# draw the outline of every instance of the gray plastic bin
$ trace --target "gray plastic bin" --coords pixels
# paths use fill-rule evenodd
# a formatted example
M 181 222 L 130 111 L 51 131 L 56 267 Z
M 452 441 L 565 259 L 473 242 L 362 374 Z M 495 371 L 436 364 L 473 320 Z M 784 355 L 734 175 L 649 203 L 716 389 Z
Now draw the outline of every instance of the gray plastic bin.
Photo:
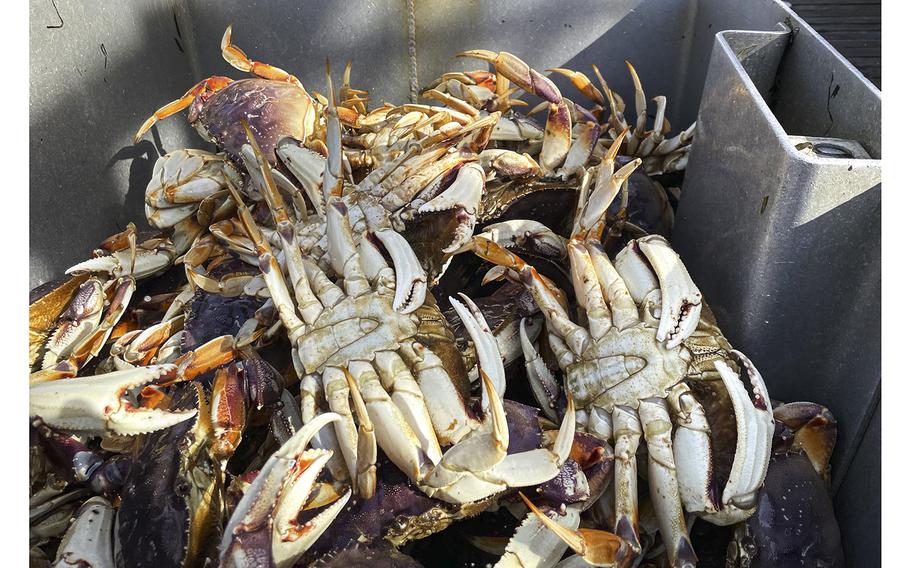
M 596 62 L 613 88 L 631 100 L 632 86 L 622 60 L 634 62 L 648 96 L 667 95 L 667 114 L 676 131 L 699 119 L 673 240 L 732 342 L 757 362 L 774 397 L 785 400 L 813 400 L 828 406 L 838 418 L 840 436 L 834 461 L 835 499 L 849 564 L 871 566 L 880 563 L 880 92 L 785 5 L 771 0 L 472 1 L 415 0 L 417 79 L 422 87 L 447 70 L 477 67 L 452 57 L 469 47 L 512 51 L 539 69 L 564 66 L 588 71 Z M 408 14 L 405 0 L 319 2 L 279 0 L 269 3 L 213 0 L 55 3 L 33 0 L 30 7 L 30 284 L 34 286 L 55 277 L 132 219 L 143 224 L 143 193 L 158 155 L 182 147 L 204 145 L 181 116 L 164 121 L 142 143 L 131 145 L 132 133 L 150 113 L 206 75 L 241 76 L 220 58 L 219 41 L 227 23 L 235 23 L 235 41 L 253 57 L 286 68 L 316 90 L 323 90 L 323 60 L 329 56 L 338 71 L 352 57 L 354 85 L 369 88 L 374 101 L 407 99 L 409 91 Z M 872 159 L 813 158 L 797 152 L 787 135 L 839 137 L 858 141 Z

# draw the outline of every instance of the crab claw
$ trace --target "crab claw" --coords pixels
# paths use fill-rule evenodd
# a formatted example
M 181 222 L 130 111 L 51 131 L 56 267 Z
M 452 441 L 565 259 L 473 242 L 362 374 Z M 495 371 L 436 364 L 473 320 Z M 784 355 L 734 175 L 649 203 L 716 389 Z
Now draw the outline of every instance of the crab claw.
M 331 490 L 331 486 L 315 481 L 333 454 L 328 450 L 307 449 L 309 442 L 318 431 L 330 423 L 341 420 L 341 415 L 329 412 L 317 416 L 302 427 L 269 458 L 238 504 L 226 526 L 220 548 L 220 565 L 224 567 L 269 566 L 290 567 L 326 530 L 347 502 L 351 494 L 350 489 L 339 495 Z M 308 520 L 299 523 L 301 516 Z
M 402 236 L 392 229 L 381 229 L 374 232 L 375 237 L 380 241 L 391 258 L 395 270 L 396 284 L 393 308 L 401 313 L 407 314 L 422 306 L 426 298 L 427 286 L 427 277 L 425 272 L 410 245 Z
M 552 531 L 577 554 L 583 558 L 589 565 L 604 567 L 624 566 L 634 554 L 630 546 L 617 535 L 601 530 L 583 528 L 575 530 L 570 529 L 555 521 L 538 509 L 523 493 L 518 492 L 524 502 L 543 524 Z
M 89 566 L 93 567 L 114 566 L 113 551 L 113 529 L 116 512 L 107 500 L 98 495 L 87 500 L 78 510 L 57 551 L 57 562 L 54 566 Z
M 153 432 L 173 426 L 194 416 L 197 410 L 165 410 L 138 407 L 126 398 L 131 391 L 139 392 L 143 387 L 168 384 L 181 379 L 178 366 L 171 364 L 135 368 L 104 374 L 35 384 L 30 387 L 29 406 L 30 416 L 38 416 L 51 427 L 82 435 L 135 435 Z
M 156 237 L 139 244 L 136 251 L 135 262 L 129 249 L 115 251 L 111 254 L 90 259 L 73 266 L 66 270 L 66 274 L 77 274 L 87 272 L 104 272 L 116 277 L 128 274 L 132 274 L 135 278 L 139 279 L 159 273 L 169 267 L 177 256 L 175 246 L 170 239 Z
M 656 337 L 658 341 L 667 341 L 668 349 L 678 345 L 695 331 L 699 321 L 702 303 L 702 295 L 692 280 L 679 256 L 664 238 L 656 235 L 651 235 L 638 240 L 638 246 L 648 259 L 658 278 L 661 290 L 661 317 Z
M 734 350 L 730 353 L 736 358 L 749 384 L 748 392 L 741 379 L 725 362 L 716 361 L 715 366 L 720 375 L 733 403 L 737 429 L 737 443 L 731 473 L 722 494 L 723 511 L 710 515 L 711 521 L 717 524 L 731 524 L 743 520 L 750 515 L 757 503 L 758 490 L 764 480 L 769 462 L 775 426 L 768 392 L 761 375 L 748 358 L 738 351 Z
M 476 216 L 481 200 L 485 185 L 485 174 L 482 167 L 475 163 L 469 163 L 459 169 L 455 179 L 447 189 L 420 207 L 417 212 L 421 214 L 459 209 L 458 222 L 453 241 L 443 248 L 443 252 L 450 253 L 456 250 L 466 243 L 472 236 L 476 220 Z

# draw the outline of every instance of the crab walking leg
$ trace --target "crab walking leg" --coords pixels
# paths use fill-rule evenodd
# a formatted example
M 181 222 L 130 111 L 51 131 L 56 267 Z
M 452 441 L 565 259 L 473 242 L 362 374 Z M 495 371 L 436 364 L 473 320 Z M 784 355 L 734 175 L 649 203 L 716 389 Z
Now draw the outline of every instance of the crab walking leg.
M 374 366 L 380 377 L 383 386 L 390 395 L 392 401 L 404 417 L 419 442 L 420 446 L 432 464 L 436 465 L 440 461 L 442 454 L 424 396 L 417 381 L 400 355 L 392 351 L 378 351 L 375 357 Z
M 255 222 L 250 211 L 235 188 L 229 184 L 229 188 L 234 199 L 237 204 L 240 221 L 246 232 L 254 242 L 258 255 L 258 263 L 272 300 L 278 312 L 279 317 L 288 332 L 288 338 L 292 345 L 297 345 L 298 341 L 305 331 L 305 324 L 297 315 L 295 305 L 291 297 L 280 266 L 268 242 Z
M 704 409 L 685 383 L 679 383 L 671 389 L 668 399 L 673 415 L 673 422 L 676 426 L 673 438 L 674 461 L 677 467 L 677 474 L 681 501 L 686 511 L 695 513 L 715 511 L 717 507 L 713 497 L 714 476 L 710 465 L 713 459 L 710 429 Z
M 364 412 L 368 413 L 369 420 L 376 425 L 375 440 L 393 463 L 411 479 L 419 479 L 426 464 L 426 459 L 422 452 L 420 441 L 414 433 L 404 416 L 381 383 L 379 376 L 373 366 L 368 362 L 355 360 L 350 363 L 350 372 L 353 377 L 352 395 L 357 392 L 358 397 L 362 394 Z
M 301 250 L 298 242 L 295 228 L 288 215 L 285 203 L 276 186 L 270 165 L 263 155 L 252 131 L 246 122 L 242 121 L 247 136 L 257 161 L 264 184 L 263 193 L 273 218 L 276 224 L 277 231 L 281 239 L 289 276 L 297 303 L 297 309 L 307 324 L 312 324 L 322 311 L 322 307 L 313 294 L 305 274 Z M 236 202 L 238 196 L 232 191 Z
M 328 104 L 325 111 L 326 123 L 326 145 L 328 152 L 325 163 L 325 169 L 323 175 L 323 198 L 327 204 L 333 198 L 340 198 L 343 190 L 342 165 L 342 151 L 341 128 L 335 103 L 335 95 L 329 68 L 328 61 L 326 61 L 326 75 Z
M 561 523 L 555 521 L 538 509 L 523 493 L 518 492 L 522 499 L 534 515 L 536 515 L 540 522 L 554 533 L 578 555 L 584 560 L 583 565 L 614 567 L 626 566 L 628 562 L 634 554 L 620 536 L 601 530 L 583 528 L 577 529 L 571 529 Z
M 521 258 L 493 242 L 481 237 L 474 237 L 469 246 L 474 253 L 486 260 L 511 269 L 518 273 L 521 281 L 531 293 L 547 320 L 548 325 L 559 338 L 564 340 L 574 354 L 579 355 L 583 352 L 590 340 L 590 335 L 584 328 L 572 322 L 554 290 L 555 286 L 542 278 L 534 267 L 524 262 Z
M 656 96 L 653 100 L 656 104 L 656 109 L 654 123 L 654 127 L 648 136 L 642 142 L 638 150 L 638 156 L 648 156 L 652 154 L 656 148 L 663 140 L 663 130 L 666 105 L 666 97 L 662 96 Z
M 333 454 L 327 465 L 333 479 L 343 482 L 349 480 L 349 471 L 343 457 L 343 453 L 334 429 L 325 428 L 318 431 L 312 439 L 312 444 L 315 448 L 329 450 Z M 301 394 L 301 418 L 304 425 L 325 412 L 322 406 L 324 394 L 321 378 L 316 374 L 308 374 L 303 376 L 300 386 Z
M 645 137 L 647 122 L 647 100 L 639 78 L 637 72 L 629 61 L 625 61 L 627 67 L 630 73 L 635 89 L 635 106 L 637 118 L 636 125 L 626 150 L 626 155 L 638 155 L 637 151 L 641 142 Z
M 584 167 L 594 150 L 599 138 L 601 130 L 596 121 L 589 120 L 575 124 L 573 135 L 573 140 L 561 168 L 556 171 L 556 175 L 565 181 L 574 175 L 580 177 L 584 171 Z
M 354 243 L 351 228 L 348 220 L 347 209 L 340 200 L 333 198 L 328 202 L 326 227 L 328 238 L 328 257 L 333 270 L 343 278 L 343 286 L 347 296 L 356 297 L 370 292 L 371 287 L 364 273 L 360 259 L 360 255 Z
M 562 75 L 568 78 L 577 89 L 596 104 L 602 106 L 606 103 L 602 94 L 586 75 L 581 72 L 563 68 L 553 68 L 546 71 L 550 72 L 554 72 Z
M 279 68 L 260 62 L 251 60 L 241 49 L 232 43 L 232 25 L 228 25 L 222 38 L 221 45 L 222 58 L 233 67 L 239 70 L 252 73 L 257 76 L 262 78 L 291 83 L 303 89 L 302 85 L 296 77 Z
M 556 420 L 556 405 L 559 395 L 559 385 L 556 380 L 527 334 L 525 322 L 527 318 L 522 318 L 519 329 L 520 339 L 527 373 L 532 392 L 545 415 L 551 420 Z
M 672 153 L 684 145 L 691 140 L 694 134 L 697 123 L 693 122 L 688 128 L 672 138 L 664 140 L 660 143 L 654 151 L 653 154 L 660 155 L 667 155 Z
M 588 241 L 586 245 L 592 261 L 596 275 L 609 306 L 612 317 L 613 326 L 622 331 L 640 322 L 638 309 L 628 289 L 614 266 L 599 241 Z
M 641 163 L 641 159 L 637 158 L 613 173 L 613 160 L 611 154 L 618 148 L 618 144 L 614 143 L 602 162 L 598 172 L 594 190 L 585 202 L 581 213 L 577 218 L 574 234 L 579 235 L 591 232 L 591 237 L 598 240 L 605 223 L 604 215 L 623 185 Z
M 642 426 L 634 410 L 627 407 L 617 406 L 613 412 L 614 446 L 614 482 L 616 518 L 615 533 L 630 544 L 636 555 L 642 551 L 638 534 L 638 497 L 636 453 L 642 433 Z
M 644 428 L 644 434 L 648 451 L 648 483 L 652 504 L 659 522 L 661 537 L 666 547 L 670 563 L 673 567 L 694 567 L 697 560 L 689 538 L 681 500 L 671 439 L 671 435 L 673 427 L 665 399 L 649 398 L 641 401 L 638 412 Z
M 530 67 L 515 55 L 505 52 L 497 53 L 485 50 L 471 50 L 459 54 L 458 57 L 469 57 L 481 59 L 493 64 L 496 72 L 507 78 L 526 91 L 545 99 L 548 103 L 548 115 L 540 157 L 540 163 L 546 176 L 553 175 L 557 167 L 565 161 L 572 141 L 572 122 L 567 103 L 563 99 L 557 87 L 549 79 Z
M 137 144 L 142 137 L 157 121 L 162 120 L 185 109 L 190 106 L 198 95 L 205 92 L 214 92 L 223 88 L 234 81 L 228 77 L 218 76 L 212 76 L 201 81 L 192 87 L 180 98 L 160 108 L 144 122 L 134 136 L 133 142 Z
M 536 512 L 530 511 L 516 530 L 506 546 L 505 552 L 493 568 L 550 568 L 555 566 L 564 553 L 568 546 L 558 535 L 541 522 Z M 571 506 L 566 508 L 564 514 L 552 509 L 544 513 L 554 521 L 568 530 L 573 531 L 579 527 L 580 517 L 577 507 Z
M 358 433 L 350 403 L 350 389 L 343 369 L 336 367 L 326 367 L 322 376 L 323 387 L 328 408 L 339 417 L 334 424 L 334 429 L 340 450 L 347 468 L 351 480 L 357 480 L 358 440 Z
M 588 327 L 592 340 L 598 341 L 609 331 L 613 324 L 604 293 L 601 289 L 590 254 L 584 244 L 579 239 L 573 239 L 568 246 L 572 280 L 577 300 L 580 306 L 584 309 L 588 319 Z
M 373 381 L 378 385 L 378 379 L 374 375 L 370 378 L 362 378 L 368 368 L 371 373 L 372 369 L 368 363 L 353 361 L 350 364 L 359 377 L 356 381 L 347 369 L 341 368 L 349 387 L 351 396 L 359 424 L 357 442 L 356 484 L 358 491 L 358 495 L 365 499 L 369 499 L 374 495 L 376 487 L 376 470 L 377 448 L 376 433 L 365 402 L 361 394 L 358 382 L 363 381 Z M 375 389 L 367 383 L 371 395 L 375 396 Z
M 468 414 L 465 401 L 453 383 L 442 361 L 431 349 L 416 341 L 411 341 L 401 345 L 398 352 L 412 371 L 423 394 L 427 412 L 431 420 L 438 443 L 442 446 L 455 444 L 474 430 L 478 425 L 477 421 Z

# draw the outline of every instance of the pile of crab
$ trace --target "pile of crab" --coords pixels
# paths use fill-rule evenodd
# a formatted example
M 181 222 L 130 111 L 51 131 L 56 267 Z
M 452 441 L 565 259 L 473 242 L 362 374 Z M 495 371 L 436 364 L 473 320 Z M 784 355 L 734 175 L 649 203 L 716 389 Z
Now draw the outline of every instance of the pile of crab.
M 34 565 L 153 566 L 431 565 L 562 566 L 695 565 L 702 552 L 693 531 L 703 524 L 735 528 L 720 552 L 745 565 L 762 550 L 747 522 L 758 506 L 772 453 L 808 455 L 822 481 L 833 441 L 834 421 L 823 407 L 784 405 L 778 417 L 761 376 L 746 356 L 731 347 L 669 240 L 677 192 L 663 188 L 681 179 L 695 127 L 671 137 L 664 96 L 654 98 L 653 119 L 634 67 L 635 118 L 627 122 L 624 103 L 594 67 L 597 86 L 584 73 L 557 68 L 581 94 L 584 105 L 567 98 L 552 81 L 511 54 L 476 50 L 459 55 L 490 63 L 490 70 L 444 74 L 423 96 L 430 104 L 385 104 L 369 110 L 367 92 L 350 86 L 350 63 L 336 91 L 327 65 L 325 94 L 308 91 L 292 74 L 251 59 L 232 42 L 230 27 L 221 42 L 225 61 L 254 78 L 210 77 L 155 113 L 138 131 L 137 140 L 158 121 L 187 108 L 190 122 L 218 152 L 182 148 L 158 159 L 145 198 L 149 234 L 130 227 L 102 243 L 91 259 L 71 267 L 64 278 L 34 290 L 30 299 L 30 552 Z M 546 124 L 518 111 L 518 92 L 540 100 Z M 822 510 L 826 493 L 821 493 L 805 498 Z

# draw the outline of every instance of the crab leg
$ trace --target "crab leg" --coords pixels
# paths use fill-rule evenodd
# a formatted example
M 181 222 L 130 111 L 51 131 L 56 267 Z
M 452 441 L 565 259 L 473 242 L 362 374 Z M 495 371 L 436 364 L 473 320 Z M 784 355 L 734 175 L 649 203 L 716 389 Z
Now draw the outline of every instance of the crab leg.
M 694 567 L 697 559 L 689 538 L 682 506 L 671 438 L 672 425 L 666 401 L 659 398 L 649 398 L 641 401 L 639 408 L 639 415 L 644 428 L 644 434 L 648 451 L 648 483 L 652 504 L 659 522 L 661 537 L 666 547 L 671 566 L 685 566 Z
M 603 95 L 584 73 L 563 68 L 553 68 L 546 71 L 551 72 L 555 72 L 568 78 L 576 88 L 597 105 L 603 106 L 605 102 Z
M 349 475 L 351 480 L 357 480 L 358 442 L 358 434 L 350 402 L 350 386 L 347 380 L 343 369 L 336 367 L 327 367 L 323 372 L 322 379 L 326 401 L 330 410 L 339 416 L 334 425 L 334 429 L 342 455 L 347 466 Z
M 625 541 L 620 537 L 605 531 L 584 528 L 576 529 L 571 529 L 553 520 L 538 509 L 523 493 L 519 492 L 519 494 L 532 513 L 536 515 L 540 522 L 552 531 L 589 565 L 598 566 L 616 567 L 625 566 L 629 560 L 637 554 L 630 550 Z
M 561 168 L 555 173 L 565 181 L 573 176 L 581 177 L 584 171 L 584 167 L 591 156 L 598 141 L 601 131 L 600 126 L 594 120 L 587 120 L 579 122 L 575 125 L 573 140 Z
M 505 52 L 497 53 L 485 50 L 471 50 L 458 54 L 458 57 L 470 57 L 484 60 L 492 64 L 498 73 L 507 78 L 526 91 L 542 98 L 548 102 L 548 115 L 540 158 L 540 162 L 545 175 L 553 175 L 557 167 L 563 163 L 569 151 L 572 139 L 572 122 L 567 104 L 563 99 L 557 87 L 550 80 L 533 69 L 515 55 Z
M 638 156 L 644 156 L 651 155 L 657 146 L 662 142 L 664 138 L 662 130 L 664 124 L 664 120 L 666 107 L 666 97 L 662 96 L 658 96 L 653 99 L 656 104 L 656 110 L 655 114 L 654 127 L 648 136 L 642 142 L 638 150 Z
M 635 90 L 635 105 L 637 118 L 636 125 L 626 150 L 627 155 L 638 155 L 637 151 L 640 143 L 645 137 L 647 122 L 647 101 L 640 80 L 636 71 L 629 61 L 625 61 L 627 67 L 631 75 Z
M 348 369 L 342 368 L 351 396 L 358 419 L 356 477 L 352 478 L 356 481 L 358 495 L 366 500 L 374 495 L 376 487 L 376 469 L 377 447 L 376 432 L 367 406 L 361 393 L 361 384 L 366 390 L 372 404 L 379 390 L 386 396 L 379 404 L 386 409 L 390 404 L 381 405 L 382 402 L 389 402 L 387 393 L 383 390 L 376 375 L 369 363 L 358 361 L 351 361 L 350 366 L 357 377 L 356 381 Z M 386 432 L 385 424 L 381 424 L 380 432 Z M 399 417 L 398 426 L 404 421 Z
M 526 318 L 522 318 L 519 329 L 520 339 L 530 386 L 535 397 L 542 410 L 550 420 L 556 420 L 556 404 L 559 394 L 559 385 L 528 336 L 525 324 Z
M 257 76 L 267 79 L 291 83 L 303 89 L 303 87 L 299 80 L 294 76 L 281 69 L 261 62 L 250 60 L 246 54 L 238 47 L 232 44 L 232 25 L 228 25 L 222 38 L 221 45 L 222 56 L 230 65 L 239 70 L 252 73 Z
M 520 258 L 492 241 L 479 237 L 474 237 L 470 244 L 471 250 L 480 257 L 493 263 L 507 267 L 518 273 L 521 281 L 531 293 L 547 320 L 548 324 L 555 333 L 566 342 L 574 354 L 580 355 L 590 340 L 590 335 L 584 328 L 572 322 L 554 290 L 556 286 L 545 281 L 533 266 L 527 264 Z
M 340 198 L 343 190 L 342 165 L 342 151 L 341 128 L 335 104 L 335 95 L 327 60 L 326 65 L 326 77 L 328 93 L 328 104 L 325 111 L 326 119 L 326 146 L 328 150 L 323 178 L 323 198 L 327 204 L 332 198 Z
M 214 92 L 223 88 L 234 81 L 228 77 L 218 76 L 212 76 L 199 82 L 191 88 L 180 98 L 164 106 L 159 109 L 143 123 L 135 135 L 133 140 L 134 144 L 139 142 L 142 137 L 157 121 L 162 120 L 185 109 L 195 100 L 196 96 L 204 92 Z
M 634 410 L 630 408 L 617 406 L 613 412 L 614 446 L 614 482 L 616 518 L 615 533 L 630 545 L 637 556 L 641 549 L 638 533 L 638 502 L 636 453 L 642 433 L 642 426 Z
M 316 374 L 308 374 L 303 376 L 300 387 L 301 393 L 301 422 L 306 424 L 325 412 L 323 408 L 325 391 L 320 376 Z M 340 444 L 334 429 L 322 429 L 314 435 L 312 442 L 315 448 L 332 451 L 333 454 L 327 465 L 332 478 L 341 482 L 350 480 L 349 470 L 343 456 Z
M 297 240 L 296 231 L 288 216 L 284 202 L 276 187 L 272 174 L 272 170 L 268 162 L 263 155 L 248 124 L 243 121 L 243 125 L 259 166 L 262 177 L 265 183 L 264 194 L 275 222 L 287 263 L 288 274 L 291 281 L 297 303 L 297 309 L 307 324 L 312 324 L 322 311 L 322 306 L 313 294 L 306 276 L 299 244 Z
M 404 417 L 417 439 L 421 448 L 435 466 L 443 456 L 433 428 L 433 424 L 427 407 L 427 403 L 417 381 L 402 358 L 398 353 L 390 351 L 378 351 L 375 357 L 374 366 L 380 377 L 384 388 L 390 395 L 392 401 Z
M 292 345 L 296 345 L 299 339 L 305 331 L 304 322 L 298 317 L 280 266 L 268 243 L 253 218 L 251 213 L 234 187 L 229 184 L 229 188 L 237 205 L 241 224 L 254 243 L 259 256 L 258 263 L 271 297 L 281 320 L 288 332 L 288 338 Z
M 441 359 L 429 348 L 416 341 L 402 344 L 398 352 L 414 375 L 425 400 L 426 408 L 439 444 L 443 446 L 457 443 L 476 428 L 477 422 L 467 413 L 465 401 L 453 383 Z
M 709 466 L 712 462 L 712 446 L 710 438 L 710 427 L 703 407 L 697 400 L 685 383 L 680 383 L 671 390 L 668 401 L 673 412 L 673 422 L 676 426 L 673 441 L 674 460 L 676 464 L 681 502 L 688 512 L 716 511 L 718 506 L 714 497 L 714 478 L 712 470 Z
M 640 321 L 637 307 L 628 290 L 625 283 L 610 260 L 599 241 L 587 241 L 586 246 L 591 258 L 598 281 L 608 303 L 612 317 L 612 325 L 619 330 L 623 330 L 636 324 Z

